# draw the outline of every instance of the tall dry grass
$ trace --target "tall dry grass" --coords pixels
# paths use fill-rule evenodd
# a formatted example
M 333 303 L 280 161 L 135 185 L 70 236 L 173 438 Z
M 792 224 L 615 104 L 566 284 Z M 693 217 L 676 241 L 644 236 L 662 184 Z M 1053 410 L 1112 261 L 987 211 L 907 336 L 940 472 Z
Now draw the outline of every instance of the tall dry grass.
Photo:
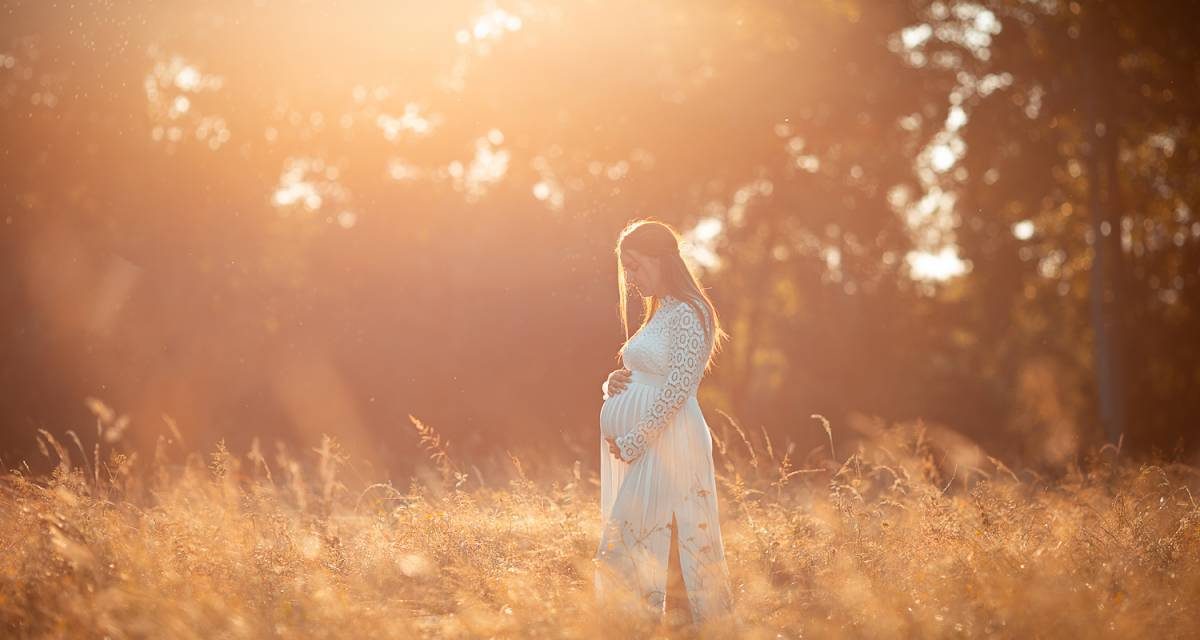
M 599 529 L 595 478 L 580 464 L 544 465 L 541 476 L 529 472 L 520 454 L 508 454 L 509 477 L 486 482 L 478 468 L 454 457 L 435 429 L 412 418 L 413 433 L 430 459 L 426 470 L 404 487 L 349 478 L 346 458 L 330 437 L 300 456 L 279 445 L 269 457 L 256 442 L 244 455 L 219 447 L 204 457 L 188 450 L 173 423 L 149 462 L 119 448 L 125 424 L 97 403 L 98 432 L 90 449 L 73 433 L 65 444 L 44 431 L 36 436 L 56 469 L 36 478 L 26 468 L 9 470 L 0 484 L 0 631 L 10 637 L 134 638 L 393 637 L 642 637 L 658 635 L 764 638 L 874 637 L 1157 638 L 1195 636 L 1200 618 L 1200 509 L 1193 497 L 1199 473 L 1189 465 L 1126 461 L 1117 447 L 1107 447 L 1051 478 L 975 454 L 987 464 L 945 468 L 953 457 L 920 424 L 880 428 L 852 447 L 835 443 L 836 431 L 820 418 L 829 446 L 800 457 L 794 444 L 775 445 L 765 433 L 751 434 L 726 415 L 714 420 L 723 530 L 736 598 L 737 618 L 699 630 L 673 629 L 603 610 L 592 601 L 592 557 Z

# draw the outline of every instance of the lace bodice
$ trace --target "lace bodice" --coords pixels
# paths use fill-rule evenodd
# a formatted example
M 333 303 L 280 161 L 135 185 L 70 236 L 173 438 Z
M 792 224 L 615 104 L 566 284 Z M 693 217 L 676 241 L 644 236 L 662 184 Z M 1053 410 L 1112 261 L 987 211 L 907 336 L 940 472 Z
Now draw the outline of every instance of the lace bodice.
M 648 323 L 628 341 L 623 352 L 622 361 L 626 368 L 664 376 L 664 386 L 657 391 L 648 411 L 640 417 L 636 428 L 627 434 L 616 439 L 623 460 L 630 463 L 640 457 L 686 401 L 696 393 L 711 351 L 712 341 L 706 338 L 705 323 L 689 304 L 671 296 L 664 296 L 661 306 Z

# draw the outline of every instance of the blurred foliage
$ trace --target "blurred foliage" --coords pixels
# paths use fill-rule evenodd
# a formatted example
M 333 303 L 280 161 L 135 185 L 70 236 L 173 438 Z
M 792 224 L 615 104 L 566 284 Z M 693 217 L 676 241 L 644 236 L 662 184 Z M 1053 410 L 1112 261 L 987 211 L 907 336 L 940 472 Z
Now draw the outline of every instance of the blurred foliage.
M 1029 462 L 1062 463 L 1111 429 L 1129 450 L 1195 446 L 1197 279 L 1196 161 L 1197 47 L 1185 33 L 1196 12 L 1188 3 L 982 2 L 450 2 L 415 10 L 380 2 L 343 6 L 226 0 L 190 9 L 141 3 L 8 3 L 0 38 L 3 210 L 0 215 L 1 350 L 0 439 L 10 466 L 26 454 L 34 428 L 78 429 L 92 420 L 81 399 L 100 396 L 132 417 L 129 437 L 150 445 L 167 419 L 192 443 L 247 445 L 250 431 L 302 442 L 336 432 L 350 452 L 393 464 L 419 451 L 401 435 L 417 414 L 465 451 L 536 439 L 576 448 L 594 438 L 600 384 L 619 345 L 612 248 L 618 229 L 634 216 L 656 216 L 687 230 L 712 292 L 734 338 L 702 391 L 702 403 L 811 449 L 824 440 L 804 416 L 820 411 L 841 425 L 865 416 L 927 419 Z M 917 272 L 913 258 L 956 249 L 963 274 L 942 280 Z M 1107 266 L 1093 283 L 1094 225 L 1109 223 Z M 1091 309 L 1089 292 L 1103 289 L 1111 303 Z

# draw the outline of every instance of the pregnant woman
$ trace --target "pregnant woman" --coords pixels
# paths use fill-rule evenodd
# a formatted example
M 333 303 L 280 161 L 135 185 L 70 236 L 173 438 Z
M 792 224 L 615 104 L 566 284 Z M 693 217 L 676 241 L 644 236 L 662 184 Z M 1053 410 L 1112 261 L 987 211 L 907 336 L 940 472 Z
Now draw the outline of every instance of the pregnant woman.
M 620 351 L 623 368 L 613 372 L 603 386 L 605 399 L 601 411 L 601 535 L 596 557 L 595 587 L 601 599 L 631 598 L 661 614 L 686 593 L 686 611 L 698 623 L 730 612 L 730 588 L 719 525 L 711 436 L 695 395 L 701 379 L 724 336 L 713 305 L 681 257 L 678 234 L 666 223 L 639 219 L 621 232 L 617 247 L 619 310 L 627 339 Z M 631 338 L 627 316 L 629 285 L 633 286 L 643 299 L 643 323 Z M 681 577 L 682 584 L 668 584 L 668 571 Z

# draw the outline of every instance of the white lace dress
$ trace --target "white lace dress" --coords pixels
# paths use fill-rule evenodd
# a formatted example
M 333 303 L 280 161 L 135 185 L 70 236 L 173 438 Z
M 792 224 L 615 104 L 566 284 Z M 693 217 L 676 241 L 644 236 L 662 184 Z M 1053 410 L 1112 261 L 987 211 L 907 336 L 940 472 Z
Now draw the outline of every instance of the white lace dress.
M 631 594 L 660 613 L 664 609 L 672 515 L 678 527 L 679 560 L 693 619 L 698 622 L 728 613 L 732 603 L 719 523 L 711 436 L 695 395 L 713 345 L 696 310 L 684 301 L 667 296 L 649 322 L 628 341 L 621 360 L 634 374 L 626 390 L 606 398 L 601 410 L 601 536 L 596 558 L 595 588 L 601 598 Z M 614 458 L 604 437 L 615 437 L 625 462 Z

